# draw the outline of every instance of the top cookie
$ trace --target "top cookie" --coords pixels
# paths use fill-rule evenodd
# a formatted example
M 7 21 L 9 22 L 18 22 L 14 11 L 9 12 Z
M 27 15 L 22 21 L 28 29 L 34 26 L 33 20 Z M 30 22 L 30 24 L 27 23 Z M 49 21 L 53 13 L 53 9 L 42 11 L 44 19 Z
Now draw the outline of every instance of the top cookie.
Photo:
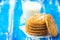
M 57 27 L 52 16 L 49 14 L 48 13 L 45 17 L 45 20 L 46 24 L 49 34 L 53 36 L 57 36 L 58 32 Z
M 45 24 L 45 18 L 44 20 L 45 14 L 36 14 L 34 15 L 30 18 L 30 23 L 36 25 L 38 25 Z

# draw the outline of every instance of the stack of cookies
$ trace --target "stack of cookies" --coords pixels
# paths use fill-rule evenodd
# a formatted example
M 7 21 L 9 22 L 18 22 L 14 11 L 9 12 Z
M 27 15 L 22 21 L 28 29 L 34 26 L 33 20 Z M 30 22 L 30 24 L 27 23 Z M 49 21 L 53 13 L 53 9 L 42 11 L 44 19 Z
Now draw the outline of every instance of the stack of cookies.
M 26 23 L 26 28 L 25 28 L 27 33 L 34 36 L 40 36 L 47 35 L 48 32 L 47 29 L 44 17 L 46 16 L 43 14 L 36 14 L 34 15 L 27 20 Z
M 36 14 L 34 15 L 28 19 L 27 18 L 26 24 L 26 28 L 25 26 L 26 31 L 25 29 L 26 33 L 27 33 L 34 36 L 43 36 L 48 34 L 48 33 L 52 36 L 57 36 L 58 32 L 58 30 L 55 22 L 53 18 L 50 14 Z

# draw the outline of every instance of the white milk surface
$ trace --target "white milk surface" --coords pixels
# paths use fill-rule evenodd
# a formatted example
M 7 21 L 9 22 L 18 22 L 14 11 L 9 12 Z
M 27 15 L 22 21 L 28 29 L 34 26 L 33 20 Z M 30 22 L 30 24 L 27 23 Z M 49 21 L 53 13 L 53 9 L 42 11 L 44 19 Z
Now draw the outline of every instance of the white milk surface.
M 22 5 L 23 11 L 23 15 L 25 19 L 26 19 L 35 14 L 36 13 L 40 13 L 41 5 L 39 2 L 26 2 Z

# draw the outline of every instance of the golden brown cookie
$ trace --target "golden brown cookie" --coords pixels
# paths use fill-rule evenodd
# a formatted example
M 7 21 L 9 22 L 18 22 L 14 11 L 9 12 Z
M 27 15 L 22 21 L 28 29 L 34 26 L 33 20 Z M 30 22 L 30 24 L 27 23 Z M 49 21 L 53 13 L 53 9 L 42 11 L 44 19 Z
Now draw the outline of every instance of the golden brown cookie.
M 34 15 L 28 19 L 26 20 L 29 21 L 30 24 L 32 24 L 36 25 L 45 24 L 45 19 L 44 21 L 45 14 L 36 14 Z
M 37 27 L 41 28 L 45 28 L 46 26 L 46 24 L 39 25 L 37 24 L 38 25 L 31 24 L 28 22 L 30 21 L 26 22 L 26 26 L 29 26 L 37 28 Z
M 37 36 L 42 36 L 47 35 L 47 32 L 41 33 L 32 33 L 26 32 L 30 35 Z
M 37 36 L 42 36 L 47 35 L 47 32 L 41 33 L 34 33 L 26 32 L 30 35 Z
M 30 29 L 35 29 L 37 30 L 40 29 L 38 30 L 43 29 L 47 29 L 47 27 L 45 26 L 34 26 L 26 25 L 26 27 Z
M 47 25 L 45 24 L 38 24 L 34 25 L 36 24 L 31 24 L 29 20 L 27 22 L 26 20 L 26 25 L 33 27 L 45 27 Z
M 40 32 L 36 31 L 31 31 L 27 29 L 26 28 L 26 32 L 31 35 L 36 36 L 42 36 L 47 35 L 47 30 L 43 31 L 38 31 Z
M 36 15 L 37 16 L 39 17 L 34 17 L 34 16 L 31 18 L 30 23 L 36 25 L 45 24 L 44 16 L 46 15 L 41 14 L 43 15 L 38 15 L 40 14 Z
M 57 27 L 52 16 L 49 14 L 48 13 L 45 17 L 45 19 L 48 31 L 50 34 L 50 35 L 55 36 L 57 36 L 58 32 Z
M 48 30 L 44 29 L 46 30 L 35 30 L 29 29 L 31 30 L 27 29 L 26 28 L 27 32 L 33 33 L 37 33 L 44 32 L 44 33 Z

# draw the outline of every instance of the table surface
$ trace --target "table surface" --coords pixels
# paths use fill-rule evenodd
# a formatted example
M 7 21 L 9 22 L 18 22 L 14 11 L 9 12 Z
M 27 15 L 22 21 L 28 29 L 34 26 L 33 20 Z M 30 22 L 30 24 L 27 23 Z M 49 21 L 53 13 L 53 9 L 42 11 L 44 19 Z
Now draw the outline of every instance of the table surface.
M 21 0 L 16 0 L 15 7 L 14 7 L 13 13 L 15 14 L 13 15 L 13 34 L 12 34 L 12 40 L 25 40 L 26 36 L 22 30 L 20 30 L 20 28 L 19 28 L 21 25 L 24 25 L 24 20 L 23 23 L 20 22 L 23 11 L 22 10 Z M 43 4 L 44 4 L 44 8 L 42 7 L 40 11 L 42 14 L 44 11 L 46 14 L 51 14 L 52 15 L 57 25 L 57 28 L 58 28 L 58 36 L 57 37 L 52 37 L 53 40 L 60 40 L 60 6 L 59 5 L 60 5 L 59 1 L 60 2 L 60 0 L 58 0 L 58 3 L 55 5 L 56 0 L 55 1 L 54 0 L 52 1 L 52 4 L 49 4 L 50 1 L 47 0 L 44 0 Z M 10 9 L 10 4 L 9 4 L 9 1 L 4 0 L 5 3 L 3 5 L 0 5 L 0 40 L 6 40 L 6 35 L 4 33 L 8 32 L 8 26 L 9 26 L 9 22 L 8 22 L 9 20 L 8 19 L 9 19 L 9 9 Z M 3 1 L 0 1 L 0 3 Z M 46 9 L 44 10 L 44 8 Z M 58 5 L 59 2 L 59 5 Z M 3 32 L 1 33 L 1 32 Z M 6 2 L 7 2 L 7 3 Z M 3 33 L 3 34 L 2 34 Z

